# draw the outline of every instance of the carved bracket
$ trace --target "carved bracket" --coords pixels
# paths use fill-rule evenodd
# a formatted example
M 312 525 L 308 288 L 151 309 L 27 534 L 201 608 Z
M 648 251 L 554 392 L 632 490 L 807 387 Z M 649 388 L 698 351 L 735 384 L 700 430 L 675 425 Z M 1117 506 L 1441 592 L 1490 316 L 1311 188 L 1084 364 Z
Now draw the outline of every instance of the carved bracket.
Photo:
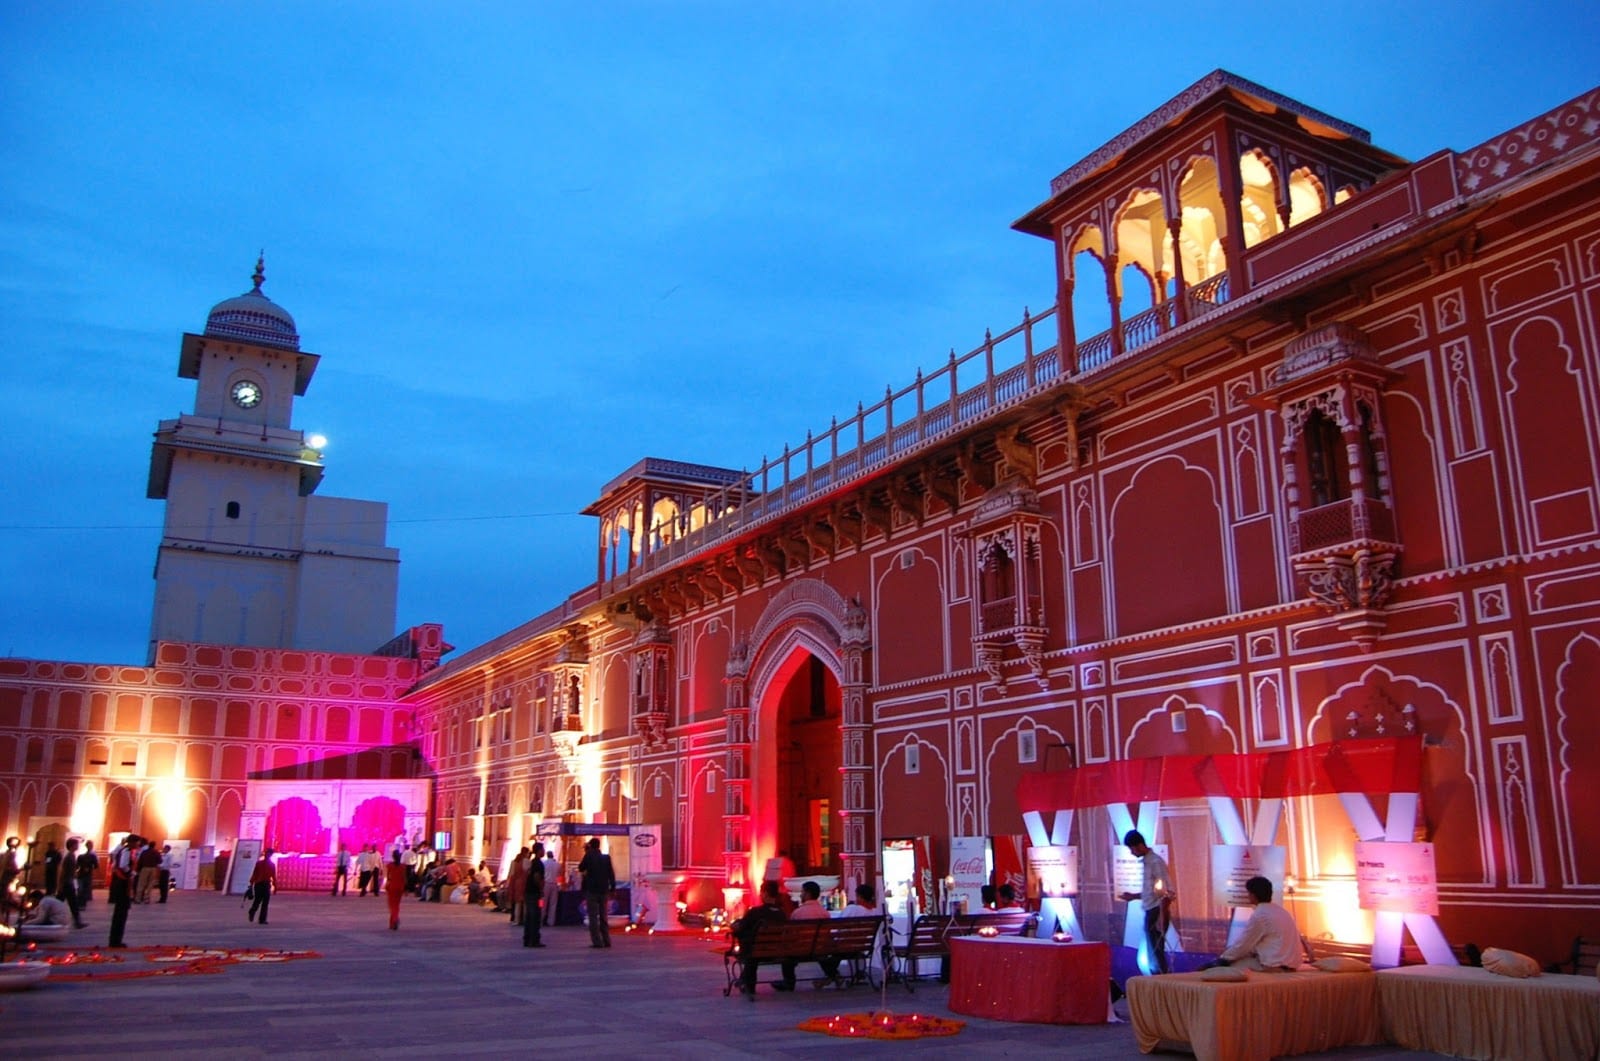
M 1364 648 L 1370 648 L 1384 630 L 1387 621 L 1382 610 L 1392 597 L 1394 570 L 1398 552 L 1360 548 L 1348 554 L 1335 554 L 1295 563 L 1295 572 L 1303 579 L 1309 596 L 1326 612 L 1343 617 L 1339 627 L 1345 630 Z

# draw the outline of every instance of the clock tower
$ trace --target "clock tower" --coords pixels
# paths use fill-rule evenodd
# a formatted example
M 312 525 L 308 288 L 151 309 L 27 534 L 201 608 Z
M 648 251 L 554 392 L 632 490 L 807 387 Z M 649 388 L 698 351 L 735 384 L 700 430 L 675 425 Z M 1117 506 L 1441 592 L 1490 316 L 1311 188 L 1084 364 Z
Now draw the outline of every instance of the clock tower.
M 322 456 L 291 423 L 294 399 L 306 393 L 320 358 L 301 349 L 293 317 L 261 292 L 265 263 L 258 258 L 252 290 L 214 306 L 202 334 L 183 335 L 177 374 L 197 382 L 193 412 L 160 423 L 154 437 L 147 494 L 166 503 L 162 540 L 158 549 L 151 643 L 171 640 L 370 654 L 393 636 L 398 578 L 398 551 L 385 546 L 387 507 L 385 503 L 314 496 L 325 471 Z

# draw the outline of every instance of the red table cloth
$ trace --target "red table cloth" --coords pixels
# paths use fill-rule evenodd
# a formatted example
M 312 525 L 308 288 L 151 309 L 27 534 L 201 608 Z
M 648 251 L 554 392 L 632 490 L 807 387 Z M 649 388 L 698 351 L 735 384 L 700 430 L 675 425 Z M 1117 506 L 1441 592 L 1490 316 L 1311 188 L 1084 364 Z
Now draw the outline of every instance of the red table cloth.
M 1105 942 L 1059 943 L 1045 938 L 968 936 L 950 939 L 951 971 L 949 1009 L 962 1014 L 1006 1021 L 1069 1024 L 1107 1023 L 1110 952 Z

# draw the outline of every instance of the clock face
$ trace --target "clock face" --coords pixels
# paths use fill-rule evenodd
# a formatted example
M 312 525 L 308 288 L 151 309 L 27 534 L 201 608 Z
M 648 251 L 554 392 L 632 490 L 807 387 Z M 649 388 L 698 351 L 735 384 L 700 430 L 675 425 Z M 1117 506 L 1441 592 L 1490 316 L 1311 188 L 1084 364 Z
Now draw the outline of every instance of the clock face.
M 241 408 L 249 409 L 258 405 L 263 397 L 261 388 L 257 383 L 247 380 L 242 380 L 233 385 L 230 392 L 232 401 Z

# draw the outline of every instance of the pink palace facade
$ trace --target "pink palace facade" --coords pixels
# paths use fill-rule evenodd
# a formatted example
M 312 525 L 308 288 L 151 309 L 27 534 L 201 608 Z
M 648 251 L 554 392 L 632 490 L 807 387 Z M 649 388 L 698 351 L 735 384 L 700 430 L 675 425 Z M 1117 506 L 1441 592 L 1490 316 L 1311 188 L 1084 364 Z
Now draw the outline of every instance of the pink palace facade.
M 926 838 L 927 863 L 942 878 L 954 837 L 993 837 L 997 853 L 1026 843 L 1021 781 L 1071 767 L 1325 749 L 1380 738 L 1410 742 L 1421 763 L 1416 808 L 1384 793 L 1370 797 L 1390 839 L 1431 842 L 1439 881 L 1439 926 L 1450 941 L 1512 946 L 1552 962 L 1600 918 L 1600 814 L 1597 808 L 1600 656 L 1600 89 L 1472 147 L 1408 162 L 1373 146 L 1364 130 L 1218 70 L 1059 176 L 1014 227 L 1055 247 L 1057 303 L 801 441 L 751 473 L 647 457 L 599 490 L 597 580 L 545 614 L 445 663 L 438 627 L 414 627 L 388 656 L 157 641 L 151 667 L 0 661 L 0 825 L 31 836 L 88 803 L 102 833 L 141 826 L 163 798 L 182 800 L 193 841 L 226 846 L 265 780 L 431 783 L 427 809 L 401 808 L 407 830 L 448 830 L 458 851 L 492 858 L 547 819 L 655 823 L 692 907 L 721 905 L 724 887 L 747 888 L 779 850 L 805 871 L 871 880 L 885 839 Z M 1356 906 L 1355 840 L 1373 838 L 1335 795 L 1296 795 L 1266 818 L 1249 798 L 1229 812 L 1286 848 L 1295 913 L 1307 935 L 1370 941 L 1373 917 Z M 1227 914 L 1211 895 L 1209 858 L 1228 830 L 1203 797 L 1148 800 L 1137 815 L 1170 851 L 1188 950 L 1216 949 Z M 1080 848 L 1079 916 L 1089 936 L 1117 938 L 1124 914 L 1109 879 L 1118 813 L 1084 809 L 1064 840 Z M 320 848 L 359 831 L 324 800 Z

